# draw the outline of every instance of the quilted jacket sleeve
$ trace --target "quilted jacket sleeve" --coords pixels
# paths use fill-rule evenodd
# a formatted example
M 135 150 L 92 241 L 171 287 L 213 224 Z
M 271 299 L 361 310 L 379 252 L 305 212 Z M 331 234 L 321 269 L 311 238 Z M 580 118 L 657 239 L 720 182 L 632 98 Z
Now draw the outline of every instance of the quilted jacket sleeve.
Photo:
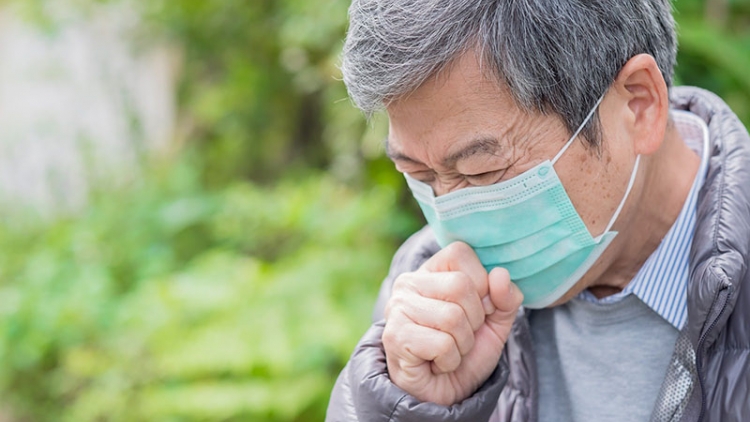
M 381 338 L 385 322 L 382 319 L 372 325 L 359 342 L 346 366 L 340 374 L 332 393 L 326 418 L 328 422 L 417 422 L 425 421 L 450 422 L 476 422 L 487 421 L 497 404 L 498 397 L 507 380 L 508 372 L 506 364 L 502 360 L 489 378 L 473 395 L 462 402 L 451 406 L 443 406 L 432 403 L 421 402 L 402 390 L 390 381 L 386 365 L 386 360 Z M 399 250 L 395 256 L 388 276 L 383 284 L 374 313 L 375 320 L 382 318 L 382 311 L 390 294 L 390 287 L 396 277 L 403 272 L 414 270 L 439 249 L 429 229 L 423 229 L 410 238 Z

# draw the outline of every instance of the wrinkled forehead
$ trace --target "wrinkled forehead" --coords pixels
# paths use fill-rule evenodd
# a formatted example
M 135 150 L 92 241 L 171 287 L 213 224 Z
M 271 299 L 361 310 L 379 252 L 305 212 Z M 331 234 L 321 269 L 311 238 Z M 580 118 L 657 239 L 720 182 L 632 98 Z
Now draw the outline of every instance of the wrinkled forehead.
M 524 149 L 533 147 L 540 138 L 547 137 L 552 132 L 566 133 L 565 127 L 556 116 L 525 110 L 514 100 L 508 88 L 486 73 L 475 54 L 466 54 L 444 71 L 436 74 L 414 91 L 390 103 L 386 108 L 389 118 L 389 133 L 386 143 L 387 151 L 392 158 L 415 158 L 420 155 L 443 161 L 452 162 L 467 155 L 513 148 L 524 154 Z

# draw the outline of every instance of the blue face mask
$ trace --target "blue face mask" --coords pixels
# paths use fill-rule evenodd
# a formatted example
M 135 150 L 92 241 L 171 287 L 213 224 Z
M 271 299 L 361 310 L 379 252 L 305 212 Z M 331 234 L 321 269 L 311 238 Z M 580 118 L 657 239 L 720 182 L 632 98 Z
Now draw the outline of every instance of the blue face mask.
M 554 169 L 554 164 L 572 143 L 598 107 L 601 97 L 582 124 L 556 156 L 513 178 L 493 185 L 465 188 L 437 197 L 430 186 L 405 175 L 408 185 L 419 204 L 441 247 L 456 241 L 463 241 L 471 246 L 488 272 L 498 266 L 508 270 L 513 281 L 525 295 L 523 305 L 529 308 L 541 308 L 551 305 L 566 293 L 591 267 L 603 253 L 618 232 L 609 231 L 618 216 L 635 180 L 640 157 L 637 157 L 625 194 L 602 235 L 593 238 L 575 209 Z

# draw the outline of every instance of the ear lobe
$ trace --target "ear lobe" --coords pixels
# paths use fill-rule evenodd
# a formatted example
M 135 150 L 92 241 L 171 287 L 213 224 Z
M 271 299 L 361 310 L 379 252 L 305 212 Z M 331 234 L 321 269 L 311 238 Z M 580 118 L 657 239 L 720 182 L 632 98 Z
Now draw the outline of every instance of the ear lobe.
M 658 150 L 661 145 L 665 135 L 669 114 L 669 101 L 666 83 L 653 57 L 647 54 L 639 54 L 629 60 L 620 71 L 613 85 L 620 95 L 626 100 L 628 111 L 631 116 L 628 120 L 627 129 L 630 133 L 634 142 L 634 149 L 637 154 L 649 155 Z

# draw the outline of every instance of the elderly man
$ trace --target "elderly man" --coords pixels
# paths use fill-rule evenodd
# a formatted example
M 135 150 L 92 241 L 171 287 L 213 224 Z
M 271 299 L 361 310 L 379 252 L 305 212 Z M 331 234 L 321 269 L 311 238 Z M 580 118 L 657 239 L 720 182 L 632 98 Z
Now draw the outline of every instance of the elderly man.
M 328 421 L 750 421 L 750 205 L 750 136 L 720 98 L 697 88 L 671 88 L 676 46 L 673 20 L 668 0 L 515 1 L 503 0 L 353 0 L 343 59 L 344 80 L 355 103 L 368 114 L 383 106 L 391 122 L 386 149 L 424 212 L 430 226 L 413 235 L 397 252 L 375 309 L 375 322 L 361 340 L 333 390 L 327 417 Z

